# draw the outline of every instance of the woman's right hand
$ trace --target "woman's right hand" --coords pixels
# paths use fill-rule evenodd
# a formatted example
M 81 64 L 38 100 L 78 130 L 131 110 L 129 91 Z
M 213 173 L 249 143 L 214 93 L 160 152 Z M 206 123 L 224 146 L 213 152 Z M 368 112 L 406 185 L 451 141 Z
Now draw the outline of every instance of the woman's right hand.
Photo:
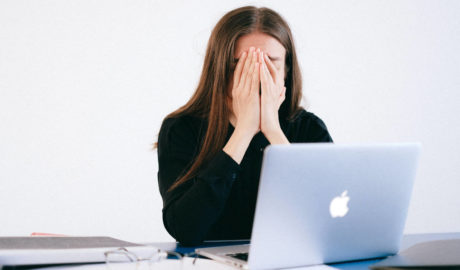
M 251 47 L 249 52 L 243 52 L 236 66 L 233 77 L 232 101 L 233 113 L 236 119 L 235 130 L 245 133 L 252 138 L 260 129 L 260 99 L 259 88 L 260 84 L 259 65 L 259 56 L 260 48 L 256 51 L 254 47 Z

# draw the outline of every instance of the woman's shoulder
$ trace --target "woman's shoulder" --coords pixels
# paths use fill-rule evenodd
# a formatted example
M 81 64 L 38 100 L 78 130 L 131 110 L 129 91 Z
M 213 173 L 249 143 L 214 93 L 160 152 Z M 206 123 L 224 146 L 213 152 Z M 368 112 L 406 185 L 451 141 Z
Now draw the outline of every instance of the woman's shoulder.
M 312 112 L 304 109 L 301 109 L 292 120 L 291 120 L 287 129 L 292 141 L 299 142 L 328 142 L 332 140 L 327 127 L 323 120 L 319 116 Z
M 177 129 L 181 130 L 183 129 L 187 130 L 194 129 L 201 127 L 205 120 L 201 118 L 191 115 L 181 115 L 177 116 L 171 116 L 173 117 L 168 116 L 165 118 L 163 120 L 161 127 L 162 130 L 167 129 Z
M 164 140 L 168 140 L 172 139 L 171 137 L 178 139 L 192 140 L 195 141 L 197 137 L 201 134 L 206 121 L 203 119 L 195 116 L 189 115 L 179 115 L 181 116 L 166 117 L 162 122 L 159 134 L 159 141 Z
M 306 109 L 302 108 L 296 114 L 291 122 L 297 124 L 301 124 L 312 123 L 323 127 L 326 128 L 326 126 L 323 120 L 318 116 L 312 112 L 310 111 L 304 110 Z

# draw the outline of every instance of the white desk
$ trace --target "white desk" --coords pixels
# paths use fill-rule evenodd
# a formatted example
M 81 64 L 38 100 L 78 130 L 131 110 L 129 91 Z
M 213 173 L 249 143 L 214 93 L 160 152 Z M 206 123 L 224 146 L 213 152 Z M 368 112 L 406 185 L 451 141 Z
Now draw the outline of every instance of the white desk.
M 57 266 L 42 268 L 37 268 L 41 270 L 144 270 L 167 269 L 185 269 L 195 269 L 199 270 L 203 269 L 224 270 L 237 269 L 210 260 L 202 259 L 198 259 L 194 265 L 193 262 L 194 258 L 185 258 L 182 262 L 175 260 L 167 260 L 157 264 L 149 264 L 145 262 L 140 263 L 118 264 L 113 264 L 109 265 L 103 264 L 94 264 L 67 266 Z M 460 239 L 460 233 L 439 233 L 435 234 L 416 234 L 404 235 L 401 250 L 403 250 L 418 243 L 435 240 L 456 239 Z M 369 260 L 347 263 L 333 264 L 296 268 L 294 269 L 323 270 L 351 269 L 358 270 L 367 270 L 369 266 L 381 260 L 379 259 L 375 260 Z M 177 244 L 172 242 L 166 243 L 148 243 L 163 249 L 171 251 L 176 249 Z

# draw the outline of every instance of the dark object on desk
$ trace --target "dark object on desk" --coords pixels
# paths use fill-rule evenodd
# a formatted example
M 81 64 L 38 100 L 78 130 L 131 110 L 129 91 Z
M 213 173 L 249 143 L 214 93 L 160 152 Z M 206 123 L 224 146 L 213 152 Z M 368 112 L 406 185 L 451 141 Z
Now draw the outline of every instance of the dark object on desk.
M 201 245 L 192 247 L 183 246 L 178 243 L 175 248 L 174 251 L 179 253 L 183 255 L 189 254 L 193 254 L 194 253 L 196 248 L 215 247 L 221 246 L 240 245 L 249 244 L 251 240 L 207 240 L 209 241 L 204 241 Z M 157 247 L 162 249 L 161 245 Z
M 374 270 L 401 269 L 460 269 L 460 239 L 454 239 L 452 240 L 442 240 L 426 242 L 415 245 L 403 251 L 397 255 L 389 257 L 386 259 L 368 267 Z

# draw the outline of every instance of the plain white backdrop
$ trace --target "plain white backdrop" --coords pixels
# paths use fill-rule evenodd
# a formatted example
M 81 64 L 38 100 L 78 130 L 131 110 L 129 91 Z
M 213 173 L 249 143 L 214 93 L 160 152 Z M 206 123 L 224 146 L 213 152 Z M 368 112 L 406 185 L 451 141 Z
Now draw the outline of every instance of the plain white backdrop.
M 201 71 L 207 40 L 214 25 L 228 10 L 245 5 L 268 6 L 279 12 L 288 22 L 292 29 L 302 68 L 307 109 L 323 119 L 336 143 L 421 141 L 424 146 L 405 231 L 411 233 L 460 231 L 460 143 L 460 75 L 460 1 L 393 0 L 389 1 L 210 1 L 116 1 L 112 0 L 50 1 L 1 0 L 0 8 L 0 235 L 27 235 L 33 232 L 47 232 L 74 235 L 107 235 L 133 241 L 172 241 L 163 226 L 161 216 L 162 201 L 157 186 L 157 156 L 151 149 L 164 116 L 185 103 L 194 91 Z

